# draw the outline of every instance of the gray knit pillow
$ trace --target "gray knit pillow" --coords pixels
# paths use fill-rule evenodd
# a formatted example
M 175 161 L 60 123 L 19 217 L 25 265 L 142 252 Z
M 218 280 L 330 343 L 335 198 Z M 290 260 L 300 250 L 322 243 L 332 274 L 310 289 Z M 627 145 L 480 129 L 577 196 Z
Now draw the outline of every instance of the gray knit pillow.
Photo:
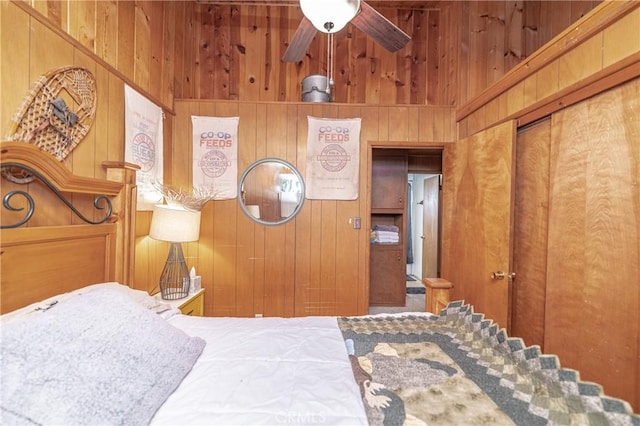
M 205 346 L 204 340 L 187 335 L 121 292 L 106 287 L 63 300 L 38 314 L 2 325 L 0 344 L 0 424 L 125 424 L 129 425 L 148 424 L 156 411 L 189 372 Z

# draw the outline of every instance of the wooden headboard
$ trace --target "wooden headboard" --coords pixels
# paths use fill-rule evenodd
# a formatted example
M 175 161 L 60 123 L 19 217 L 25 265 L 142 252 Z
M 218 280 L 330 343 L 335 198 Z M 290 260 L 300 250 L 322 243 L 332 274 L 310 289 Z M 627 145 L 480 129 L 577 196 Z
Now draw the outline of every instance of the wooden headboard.
M 0 313 L 5 313 L 57 294 L 100 282 L 117 281 L 131 286 L 133 277 L 133 231 L 135 224 L 135 173 L 137 166 L 125 163 L 104 162 L 107 179 L 99 179 L 76 176 L 50 154 L 30 144 L 21 142 L 1 142 L 0 147 L 0 162 L 3 170 L 2 185 L 3 208 L 1 217 L 0 246 Z M 23 171 L 27 179 L 8 179 L 4 172 L 11 173 Z M 29 183 L 15 183 L 21 180 L 29 181 Z

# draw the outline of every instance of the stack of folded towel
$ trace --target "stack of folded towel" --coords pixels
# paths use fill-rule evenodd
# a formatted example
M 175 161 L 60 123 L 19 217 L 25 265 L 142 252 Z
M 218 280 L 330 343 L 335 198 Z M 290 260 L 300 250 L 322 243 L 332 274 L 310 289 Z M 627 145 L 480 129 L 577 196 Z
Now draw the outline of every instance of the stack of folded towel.
M 374 225 L 371 234 L 371 243 L 390 244 L 399 244 L 399 227 L 392 225 Z

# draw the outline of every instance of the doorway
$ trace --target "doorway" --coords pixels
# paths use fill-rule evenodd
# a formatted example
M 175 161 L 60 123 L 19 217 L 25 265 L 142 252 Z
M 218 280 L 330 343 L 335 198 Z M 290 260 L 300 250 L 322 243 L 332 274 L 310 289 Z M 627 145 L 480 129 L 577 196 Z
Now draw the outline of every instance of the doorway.
M 370 308 L 375 306 L 373 313 L 384 312 L 425 311 L 423 277 L 440 277 L 440 248 L 442 147 L 406 148 L 398 148 L 372 147 L 371 164 L 371 215 L 372 237 L 370 249 L 370 266 L 369 270 L 370 296 L 369 300 Z M 400 230 L 400 243 L 397 248 L 376 244 L 373 237 L 376 227 L 387 228 L 393 225 Z M 422 297 L 421 302 L 416 303 L 416 297 Z M 399 262 L 400 269 L 393 266 Z

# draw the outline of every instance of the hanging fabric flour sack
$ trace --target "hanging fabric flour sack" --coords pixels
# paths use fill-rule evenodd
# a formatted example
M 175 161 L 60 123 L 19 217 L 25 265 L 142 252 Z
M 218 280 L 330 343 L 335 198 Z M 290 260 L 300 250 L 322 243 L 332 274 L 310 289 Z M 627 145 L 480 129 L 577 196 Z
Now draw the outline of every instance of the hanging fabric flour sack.
M 346 119 L 333 119 L 317 118 L 308 116 L 308 125 L 307 155 L 306 174 L 306 199 L 354 200 L 358 198 L 359 177 L 360 118 Z
M 238 129 L 239 117 L 216 117 L 192 116 L 193 138 L 193 187 L 207 190 L 213 194 L 215 200 L 233 199 L 237 197 L 237 185 Z
M 141 169 L 136 173 L 137 187 L 137 210 L 152 210 L 155 204 L 162 202 L 163 196 L 156 186 L 163 183 L 163 110 L 129 86 L 125 84 L 125 161 L 138 165 Z

